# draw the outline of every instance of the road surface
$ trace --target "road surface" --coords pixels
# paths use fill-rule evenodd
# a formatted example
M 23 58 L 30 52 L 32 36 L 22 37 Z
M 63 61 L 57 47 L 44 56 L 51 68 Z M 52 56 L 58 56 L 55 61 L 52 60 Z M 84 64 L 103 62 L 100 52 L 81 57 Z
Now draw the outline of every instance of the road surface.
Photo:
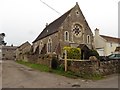
M 8 61 L 3 61 L 2 64 L 2 88 L 69 88 L 73 87 L 74 89 L 74 87 L 85 88 L 118 88 L 118 75 L 112 75 L 103 80 L 96 81 L 88 80 L 88 81 L 81 79 L 73 79 L 58 75 L 44 72 L 39 72 L 41 71 L 34 70 L 23 65 L 17 63 L 13 61 L 7 60 Z

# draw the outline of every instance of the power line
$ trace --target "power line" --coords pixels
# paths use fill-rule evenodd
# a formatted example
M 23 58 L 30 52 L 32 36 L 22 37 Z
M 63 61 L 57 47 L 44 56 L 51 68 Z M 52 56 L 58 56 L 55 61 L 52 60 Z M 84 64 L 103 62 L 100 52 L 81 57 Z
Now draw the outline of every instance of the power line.
M 40 1 L 51 9 L 57 13 L 61 15 L 61 13 L 56 10 L 46 3 L 41 0 Z

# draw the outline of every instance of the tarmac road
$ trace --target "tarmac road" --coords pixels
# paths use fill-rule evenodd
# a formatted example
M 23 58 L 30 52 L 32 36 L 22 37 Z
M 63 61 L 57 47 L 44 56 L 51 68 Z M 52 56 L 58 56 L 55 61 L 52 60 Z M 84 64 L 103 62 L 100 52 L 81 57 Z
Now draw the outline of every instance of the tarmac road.
M 108 77 L 103 80 L 95 81 L 88 80 L 88 81 L 81 79 L 73 79 L 58 75 L 44 72 L 39 72 L 41 71 L 34 70 L 23 65 L 21 65 L 13 61 L 7 60 L 2 62 L 2 88 L 70 88 L 74 86 L 76 87 L 83 88 L 118 88 L 118 75 L 112 75 Z M 0 73 L 1 75 L 1 71 Z

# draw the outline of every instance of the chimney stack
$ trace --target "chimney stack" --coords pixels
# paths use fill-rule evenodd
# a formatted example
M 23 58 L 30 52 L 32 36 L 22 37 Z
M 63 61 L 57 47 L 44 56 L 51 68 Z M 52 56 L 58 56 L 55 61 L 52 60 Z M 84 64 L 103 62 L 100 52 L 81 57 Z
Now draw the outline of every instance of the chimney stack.
M 48 25 L 48 23 L 46 23 L 46 28 Z
M 76 2 L 76 5 L 78 5 L 78 2 Z
M 99 29 L 97 27 L 95 30 L 95 35 L 97 35 L 98 37 L 99 33 Z

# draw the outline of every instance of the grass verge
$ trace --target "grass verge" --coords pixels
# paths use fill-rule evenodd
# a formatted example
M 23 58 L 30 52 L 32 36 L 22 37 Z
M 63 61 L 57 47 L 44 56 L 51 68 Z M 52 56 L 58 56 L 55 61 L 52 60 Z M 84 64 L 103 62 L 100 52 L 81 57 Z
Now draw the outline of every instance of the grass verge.
M 63 68 L 59 67 L 56 69 L 52 69 L 45 65 L 40 64 L 36 64 L 28 62 L 22 61 L 15 61 L 18 63 L 29 67 L 40 71 L 43 72 L 48 72 L 53 73 L 64 76 L 71 78 L 75 78 L 73 79 L 77 78 L 88 79 L 94 80 L 98 80 L 103 79 L 103 76 L 98 74 L 92 74 L 92 75 L 85 73 L 77 73 L 70 71 L 65 72 Z

